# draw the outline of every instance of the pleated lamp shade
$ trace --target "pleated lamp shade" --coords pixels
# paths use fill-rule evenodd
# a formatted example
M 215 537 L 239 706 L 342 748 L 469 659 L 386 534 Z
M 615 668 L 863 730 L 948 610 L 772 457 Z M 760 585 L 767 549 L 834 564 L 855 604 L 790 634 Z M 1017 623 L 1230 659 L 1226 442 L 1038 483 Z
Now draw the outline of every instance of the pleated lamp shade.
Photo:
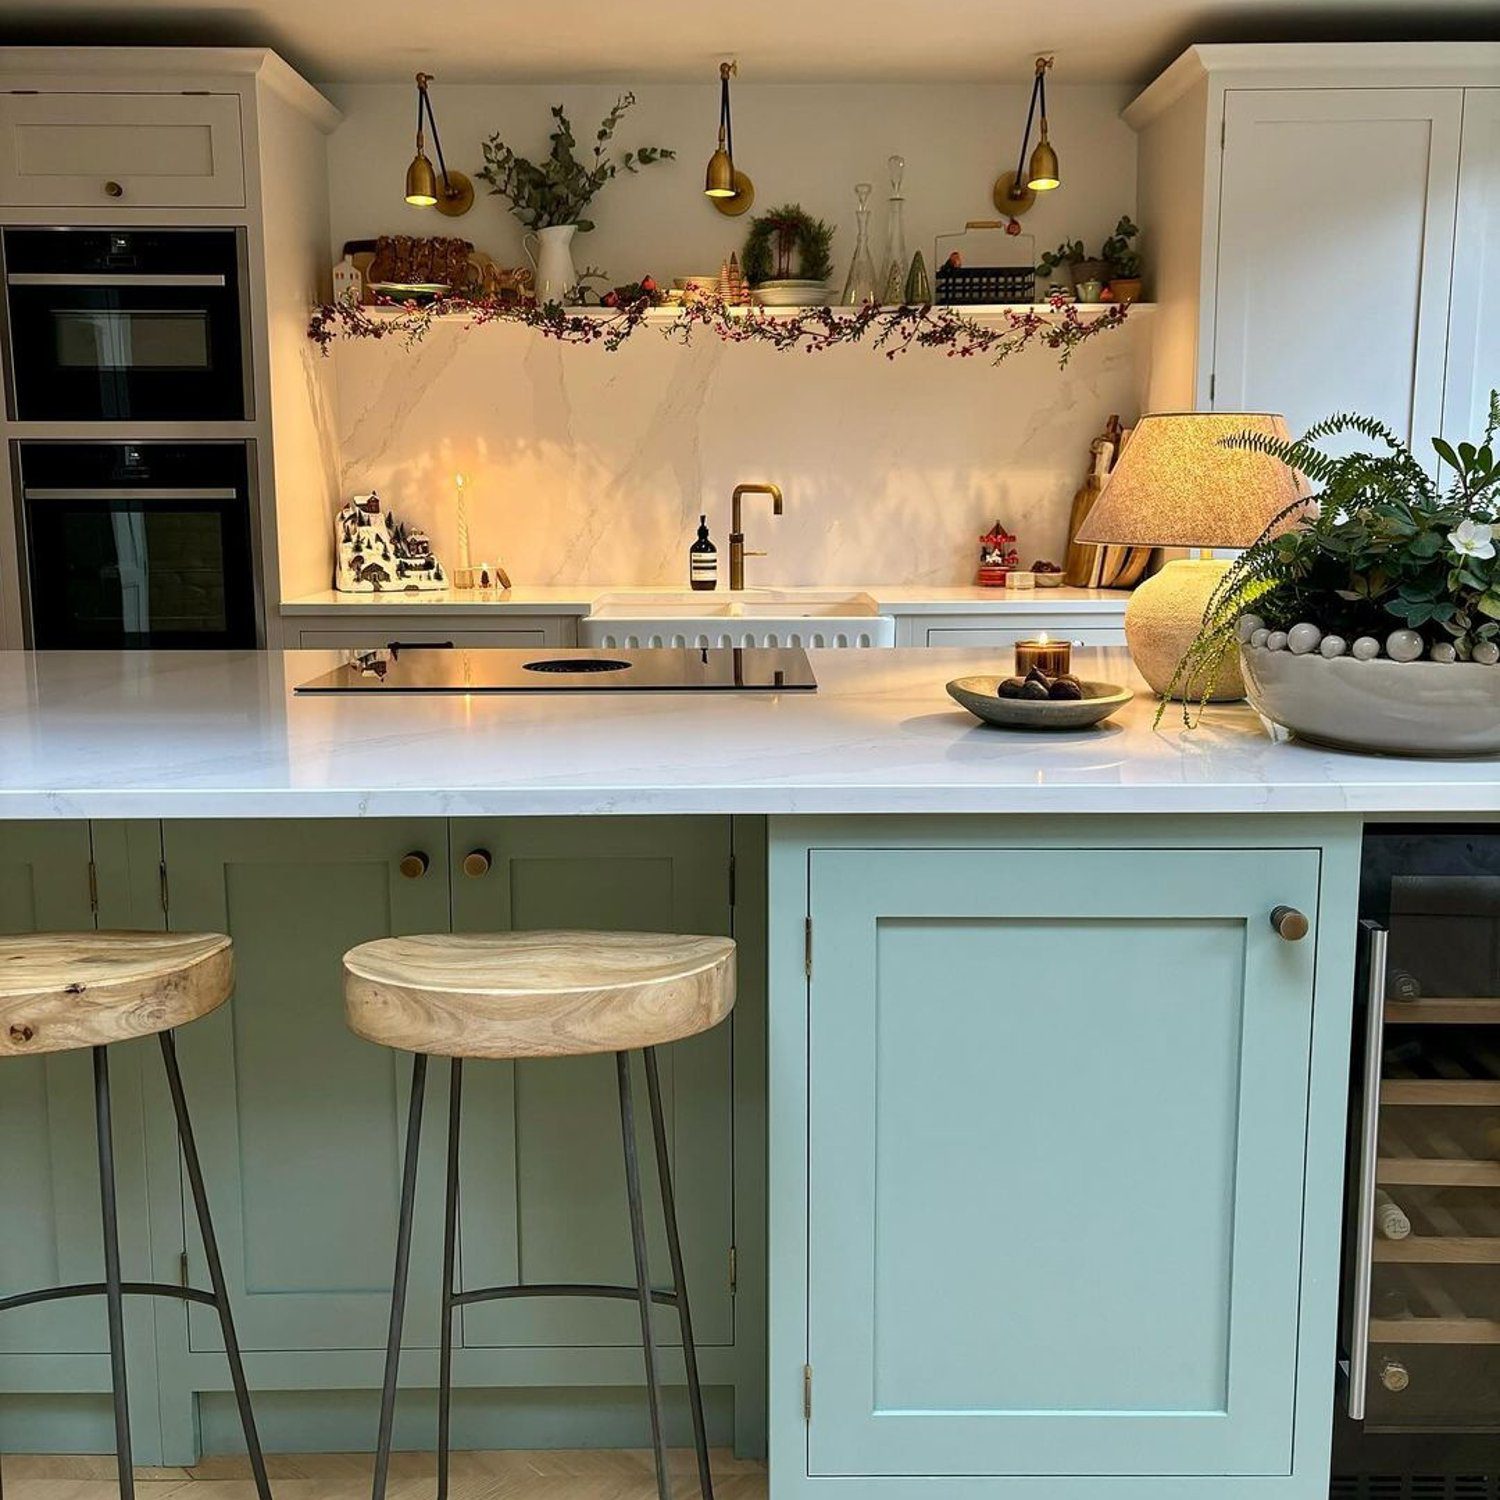
M 1142 417 L 1077 535 L 1078 542 L 1148 547 L 1245 548 L 1255 542 L 1276 515 L 1308 494 L 1301 475 L 1269 455 L 1221 445 L 1223 439 L 1250 432 L 1288 441 L 1290 435 L 1283 417 L 1266 413 L 1166 413 Z

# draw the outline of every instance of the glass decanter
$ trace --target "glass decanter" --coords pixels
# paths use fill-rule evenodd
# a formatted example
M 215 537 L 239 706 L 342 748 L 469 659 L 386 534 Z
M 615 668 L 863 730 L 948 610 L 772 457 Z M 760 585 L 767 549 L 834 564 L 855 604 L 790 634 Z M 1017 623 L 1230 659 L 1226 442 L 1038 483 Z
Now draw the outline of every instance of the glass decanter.
M 857 231 L 856 242 L 842 297 L 842 305 L 857 307 L 879 299 L 881 290 L 869 244 L 869 227 L 870 209 L 867 203 L 873 190 L 870 182 L 855 185 Z
M 905 165 L 904 158 L 893 154 L 888 160 L 891 188 L 888 204 L 886 249 L 881 280 L 881 303 L 898 304 L 903 303 L 905 287 L 909 266 L 907 257 L 904 230 L 902 183 Z

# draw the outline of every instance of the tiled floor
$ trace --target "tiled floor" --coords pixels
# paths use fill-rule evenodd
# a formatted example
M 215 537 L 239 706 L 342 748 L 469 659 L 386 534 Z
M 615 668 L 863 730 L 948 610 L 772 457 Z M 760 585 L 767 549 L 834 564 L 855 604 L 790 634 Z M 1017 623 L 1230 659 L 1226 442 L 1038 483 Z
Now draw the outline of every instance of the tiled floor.
M 454 1453 L 449 1500 L 657 1500 L 649 1452 L 567 1450 Z M 3 1459 L 4 1500 L 117 1500 L 113 1461 L 107 1457 L 56 1457 L 13 1455 Z M 272 1456 L 268 1468 L 277 1500 L 368 1500 L 371 1457 L 366 1454 Z M 137 1469 L 137 1500 L 256 1500 L 244 1459 L 210 1459 L 190 1469 Z M 716 1500 L 764 1500 L 767 1488 L 764 1463 L 736 1460 L 729 1452 L 716 1450 L 712 1456 Z M 389 1500 L 432 1500 L 434 1462 L 430 1455 L 396 1454 L 392 1460 Z M 670 1455 L 674 1494 L 684 1500 L 698 1495 L 692 1450 L 673 1450 Z

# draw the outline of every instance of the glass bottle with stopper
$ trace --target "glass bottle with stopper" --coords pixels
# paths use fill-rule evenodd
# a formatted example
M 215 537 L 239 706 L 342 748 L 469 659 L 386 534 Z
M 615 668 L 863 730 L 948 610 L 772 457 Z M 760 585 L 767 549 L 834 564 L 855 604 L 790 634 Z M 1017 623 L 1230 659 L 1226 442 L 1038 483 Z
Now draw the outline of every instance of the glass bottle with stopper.
M 885 304 L 899 304 L 903 301 L 909 268 L 904 230 L 902 183 L 905 164 L 903 156 L 893 154 L 888 160 L 891 190 L 888 200 L 888 212 L 885 256 L 882 275 L 881 302 Z
M 869 182 L 855 185 L 857 230 L 855 246 L 841 301 L 843 305 L 857 307 L 879 299 L 881 291 L 869 244 L 869 199 L 873 188 Z

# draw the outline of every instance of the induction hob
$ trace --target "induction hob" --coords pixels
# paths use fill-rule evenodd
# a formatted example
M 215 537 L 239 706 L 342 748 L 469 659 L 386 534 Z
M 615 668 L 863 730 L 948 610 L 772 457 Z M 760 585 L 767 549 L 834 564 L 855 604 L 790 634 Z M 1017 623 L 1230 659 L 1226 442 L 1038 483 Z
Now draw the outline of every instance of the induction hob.
M 407 694 L 475 694 L 650 691 L 811 691 L 817 687 L 805 650 L 799 648 L 662 648 L 611 650 L 536 648 L 459 648 L 395 646 L 360 653 L 333 670 L 295 687 L 296 694 L 342 694 L 372 692 Z

